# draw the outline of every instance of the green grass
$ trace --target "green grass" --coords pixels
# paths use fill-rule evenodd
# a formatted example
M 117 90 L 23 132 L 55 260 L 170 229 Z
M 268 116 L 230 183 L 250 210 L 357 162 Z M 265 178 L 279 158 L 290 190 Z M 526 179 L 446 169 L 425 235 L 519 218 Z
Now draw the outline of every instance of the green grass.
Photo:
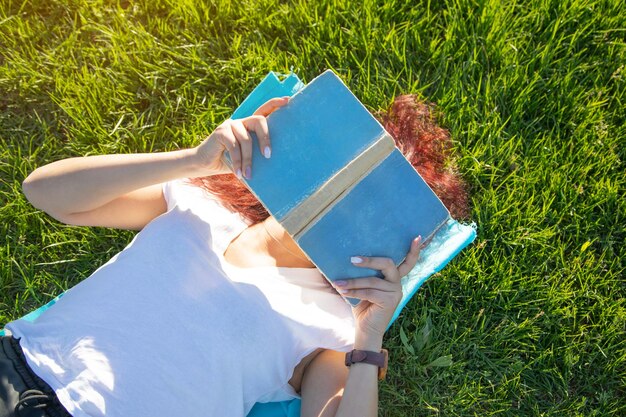
M 415 93 L 439 105 L 442 124 L 453 133 L 460 170 L 471 186 L 472 218 L 478 225 L 478 240 L 422 288 L 386 337 L 392 363 L 387 381 L 381 384 L 381 416 L 626 416 L 625 166 L 626 128 L 626 7 L 623 1 L 413 1 L 237 1 L 150 0 L 113 2 L 80 0 L 24 1 L 2 0 L 0 18 L 0 325 L 17 318 L 83 279 L 130 241 L 132 232 L 63 226 L 30 206 L 20 191 L 20 183 L 34 168 L 64 157 L 102 153 L 163 151 L 192 146 L 227 116 L 268 71 L 295 72 L 307 82 L 328 67 L 335 70 L 371 110 L 385 108 L 397 93 Z

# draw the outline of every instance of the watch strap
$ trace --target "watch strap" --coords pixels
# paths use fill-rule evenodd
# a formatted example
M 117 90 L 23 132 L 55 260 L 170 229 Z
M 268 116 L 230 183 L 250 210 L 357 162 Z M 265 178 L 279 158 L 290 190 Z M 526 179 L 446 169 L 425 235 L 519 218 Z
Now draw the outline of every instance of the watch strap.
M 360 350 L 355 349 L 346 353 L 345 364 L 348 367 L 355 363 L 365 363 L 378 366 L 379 370 L 378 376 L 380 380 L 384 379 L 388 365 L 388 352 L 385 348 L 379 352 Z

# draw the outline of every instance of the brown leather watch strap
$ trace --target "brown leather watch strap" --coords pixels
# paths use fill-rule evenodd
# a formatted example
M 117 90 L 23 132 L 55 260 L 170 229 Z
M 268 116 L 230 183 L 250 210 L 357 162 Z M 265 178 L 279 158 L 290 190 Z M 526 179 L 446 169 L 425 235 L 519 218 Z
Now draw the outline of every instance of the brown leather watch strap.
M 379 367 L 378 379 L 381 380 L 385 378 L 388 365 L 388 352 L 385 348 L 379 352 L 367 351 L 354 349 L 346 354 L 345 363 L 346 366 L 350 366 L 355 363 L 365 363 L 375 365 Z

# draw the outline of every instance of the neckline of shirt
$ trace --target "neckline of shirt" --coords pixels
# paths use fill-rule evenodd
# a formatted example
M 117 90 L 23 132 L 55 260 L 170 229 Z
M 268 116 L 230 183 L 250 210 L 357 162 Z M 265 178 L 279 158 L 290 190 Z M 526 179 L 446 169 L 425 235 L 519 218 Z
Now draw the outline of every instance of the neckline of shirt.
M 287 267 L 267 265 L 262 265 L 250 267 L 240 267 L 231 263 L 225 258 L 222 250 L 214 246 L 213 249 L 217 254 L 221 264 L 227 269 L 240 273 L 250 273 L 251 271 L 260 270 L 274 272 L 279 276 L 288 277 L 296 275 L 313 276 L 317 276 L 322 275 L 321 271 L 316 267 L 311 268 L 297 267 Z M 250 226 L 241 216 L 228 210 L 233 216 L 237 224 L 229 231 L 224 234 L 224 252 L 229 245 L 240 233 Z M 221 205 L 219 201 L 216 202 Z
M 250 267 L 241 267 L 231 263 L 218 251 L 218 256 L 221 264 L 227 269 L 243 273 L 248 273 L 259 270 L 270 271 L 276 272 L 278 275 L 285 276 L 291 276 L 295 274 L 300 275 L 322 275 L 318 268 L 291 267 L 287 267 L 267 265 L 262 265 Z

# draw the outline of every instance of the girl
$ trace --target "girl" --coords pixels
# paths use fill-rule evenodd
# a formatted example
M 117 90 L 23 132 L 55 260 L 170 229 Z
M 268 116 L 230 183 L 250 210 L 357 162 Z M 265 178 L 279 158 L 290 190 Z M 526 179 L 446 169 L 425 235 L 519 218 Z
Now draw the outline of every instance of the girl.
M 378 382 L 386 367 L 382 336 L 402 295 L 400 279 L 412 269 L 419 257 L 420 237 L 413 239 L 404 262 L 398 266 L 389 258 L 355 256 L 345 262 L 382 271 L 384 279 L 372 277 L 329 284 L 293 240 L 236 177 L 251 177 L 252 131 L 256 134 L 262 154 L 271 159 L 271 138 L 265 117 L 288 102 L 288 97 L 268 101 L 249 118 L 225 121 L 196 148 L 164 153 L 96 156 L 64 159 L 36 169 L 23 183 L 23 190 L 31 204 L 69 225 L 100 226 L 140 230 L 130 245 L 70 291 L 33 323 L 21 320 L 8 323 L 0 354 L 0 416 L 178 416 L 246 416 L 255 403 L 302 397 L 301 416 L 377 416 Z M 460 178 L 443 166 L 450 141 L 447 132 L 435 124 L 429 105 L 417 103 L 414 96 L 400 96 L 382 120 L 400 148 L 456 217 L 463 217 L 468 206 Z M 339 294 L 364 300 L 351 308 Z M 222 162 L 223 152 L 229 152 L 234 173 Z

